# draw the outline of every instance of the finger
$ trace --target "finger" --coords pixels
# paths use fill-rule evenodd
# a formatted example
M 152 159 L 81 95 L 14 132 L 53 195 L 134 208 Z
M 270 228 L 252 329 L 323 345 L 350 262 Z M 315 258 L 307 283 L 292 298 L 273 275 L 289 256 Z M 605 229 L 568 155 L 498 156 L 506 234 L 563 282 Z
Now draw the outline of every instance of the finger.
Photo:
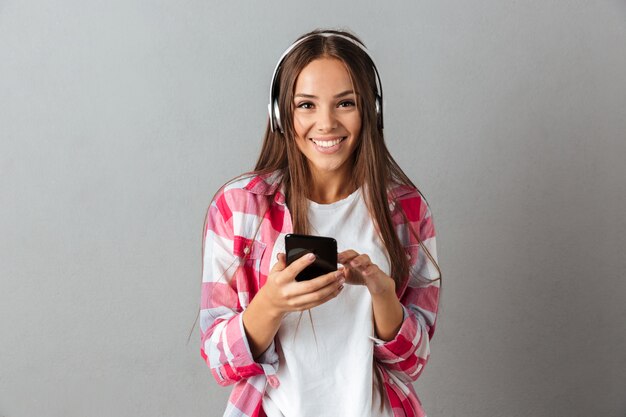
M 320 276 L 310 280 L 298 282 L 294 282 L 288 290 L 290 298 L 294 299 L 300 296 L 315 293 L 326 287 L 342 280 L 345 281 L 345 272 L 344 267 L 340 269 Z
M 337 296 L 340 293 L 344 286 L 344 279 L 334 282 L 312 293 L 305 294 L 292 298 L 289 303 L 292 308 L 296 310 L 306 310 L 322 304 Z
M 361 272 L 362 275 L 367 278 L 375 276 L 380 270 L 377 265 L 373 264 L 371 264 L 365 268 Z
M 363 277 L 358 270 L 354 269 L 350 267 L 346 267 L 344 271 L 345 277 L 347 283 L 353 285 L 364 285 L 364 281 Z
M 278 253 L 277 256 L 277 261 L 272 268 L 270 272 L 270 273 L 284 270 L 286 266 L 286 258 L 285 253 Z
M 351 266 L 361 271 L 362 271 L 370 265 L 371 265 L 371 261 L 368 255 L 364 254 L 361 254 L 350 261 L 350 266 Z
M 295 277 L 303 270 L 308 266 L 314 262 L 315 258 L 315 254 L 309 253 L 303 256 L 302 256 L 296 260 L 286 267 L 283 271 L 287 277 L 291 280 L 295 280 Z
M 333 271 L 310 280 L 306 281 L 299 282 L 298 285 L 300 288 L 302 294 L 313 293 L 327 286 L 337 282 L 341 280 L 345 280 L 345 268 L 341 268 L 336 271 Z
M 338 262 L 342 264 L 346 264 L 347 263 L 351 260 L 359 255 L 359 253 L 353 250 L 349 249 L 338 254 Z
M 344 287 L 343 285 L 339 287 L 338 287 L 335 292 L 331 293 L 330 295 L 320 302 L 316 302 L 305 305 L 299 308 L 297 311 L 300 311 L 309 310 L 313 308 L 323 304 L 335 298 L 343 291 Z

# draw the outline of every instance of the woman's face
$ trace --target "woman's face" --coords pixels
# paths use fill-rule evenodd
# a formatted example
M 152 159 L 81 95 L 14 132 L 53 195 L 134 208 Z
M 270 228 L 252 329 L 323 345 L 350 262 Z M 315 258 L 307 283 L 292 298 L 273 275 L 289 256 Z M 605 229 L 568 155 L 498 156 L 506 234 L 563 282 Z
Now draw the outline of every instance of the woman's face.
M 293 117 L 297 146 L 307 159 L 313 174 L 328 174 L 349 175 L 349 160 L 358 142 L 361 126 L 361 114 L 356 106 L 357 100 L 347 68 L 342 61 L 332 58 L 319 58 L 308 64 L 300 73 L 295 84 Z

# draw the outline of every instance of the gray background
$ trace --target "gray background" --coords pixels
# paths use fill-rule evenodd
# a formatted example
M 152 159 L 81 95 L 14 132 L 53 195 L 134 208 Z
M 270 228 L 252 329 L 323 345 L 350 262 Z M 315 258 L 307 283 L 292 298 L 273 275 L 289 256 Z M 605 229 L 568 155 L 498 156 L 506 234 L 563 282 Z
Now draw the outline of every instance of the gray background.
M 386 136 L 393 154 L 430 200 L 434 212 L 444 281 L 443 304 L 430 362 L 416 386 L 429 416 L 626 416 L 626 219 L 626 1 L 515 0 L 392 2 L 242 2 L 109 0 L 9 1 L 0 2 L 0 416 L 219 416 L 230 389 L 217 386 L 200 357 L 197 328 L 186 343 L 199 304 L 201 228 L 206 207 L 219 184 L 254 165 L 266 121 L 267 88 L 276 59 L 297 35 L 317 27 L 344 27 L 361 36 L 375 57 L 385 86 Z

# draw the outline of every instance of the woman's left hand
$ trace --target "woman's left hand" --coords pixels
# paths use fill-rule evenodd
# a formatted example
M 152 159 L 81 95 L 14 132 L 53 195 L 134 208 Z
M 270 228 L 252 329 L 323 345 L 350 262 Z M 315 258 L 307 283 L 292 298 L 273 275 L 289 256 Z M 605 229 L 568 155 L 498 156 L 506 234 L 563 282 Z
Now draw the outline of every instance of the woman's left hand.
M 371 295 L 378 295 L 390 291 L 395 292 L 395 283 L 393 279 L 382 271 L 376 264 L 372 263 L 368 255 L 364 254 L 360 254 L 353 250 L 347 250 L 338 254 L 338 262 L 342 264 L 345 269 L 344 273 L 347 284 L 358 285 L 366 285 Z

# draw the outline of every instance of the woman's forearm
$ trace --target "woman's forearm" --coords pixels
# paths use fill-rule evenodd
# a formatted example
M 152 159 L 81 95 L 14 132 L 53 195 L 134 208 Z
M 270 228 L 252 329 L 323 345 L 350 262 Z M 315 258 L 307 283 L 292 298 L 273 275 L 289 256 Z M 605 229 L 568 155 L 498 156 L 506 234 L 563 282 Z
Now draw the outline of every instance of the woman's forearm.
M 389 341 L 395 338 L 402 324 L 404 315 L 402 306 L 397 297 L 394 291 L 388 291 L 378 294 L 372 294 L 372 300 L 375 330 L 377 337 L 385 341 Z
M 242 318 L 244 328 L 252 354 L 255 359 L 259 357 L 271 344 L 280 326 L 283 315 L 273 310 L 266 301 L 262 289 L 252 300 L 244 312 Z

